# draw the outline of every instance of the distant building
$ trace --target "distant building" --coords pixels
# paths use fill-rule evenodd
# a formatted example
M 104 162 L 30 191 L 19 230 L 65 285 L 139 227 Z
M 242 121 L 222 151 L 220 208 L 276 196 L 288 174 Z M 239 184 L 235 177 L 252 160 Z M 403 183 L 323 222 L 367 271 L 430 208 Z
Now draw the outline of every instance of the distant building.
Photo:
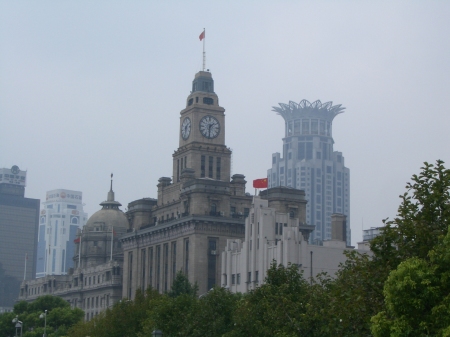
M 308 244 L 308 238 L 314 227 L 304 223 L 305 205 L 304 192 L 300 190 L 289 190 L 285 188 L 272 188 L 262 192 L 260 197 L 254 197 L 252 207 L 249 215 L 246 219 L 244 240 L 236 239 L 228 239 L 225 250 L 221 252 L 222 264 L 222 281 L 221 286 L 229 289 L 233 292 L 245 293 L 263 284 L 272 263 L 281 264 L 286 266 L 290 264 L 295 265 L 302 271 L 305 279 L 309 280 L 316 277 L 318 273 L 326 272 L 332 277 L 339 268 L 339 264 L 345 262 L 346 258 L 344 251 L 354 249 L 346 245 L 346 215 L 338 214 L 332 214 L 332 230 L 330 240 L 324 240 L 322 246 Z M 299 208 L 297 213 L 281 206 L 288 203 Z M 367 250 L 360 250 L 361 253 L 371 253 Z
M 63 275 L 67 273 L 69 269 L 73 267 L 73 258 L 75 246 L 74 241 L 78 228 L 82 228 L 86 222 L 88 214 L 83 211 L 82 192 L 62 189 L 56 189 L 46 193 L 46 201 L 42 203 L 43 208 L 40 212 L 37 259 L 36 277 L 43 277 L 47 275 Z
M 17 299 L 19 292 L 19 284 L 25 278 L 30 279 L 35 277 L 36 271 L 37 234 L 40 199 L 25 198 L 26 176 L 26 171 L 20 170 L 18 166 L 14 165 L 11 169 L 5 168 L 0 169 L 0 306 L 5 308 L 1 310 L 8 310 L 7 307 L 12 307 Z
M 82 230 L 78 229 L 75 241 L 76 246 L 73 258 L 74 268 L 69 268 L 66 275 L 47 275 L 41 278 L 24 280 L 20 287 L 20 300 L 31 302 L 43 295 L 51 295 L 58 296 L 70 303 L 73 308 L 77 307 L 84 310 L 86 320 L 90 320 L 101 312 L 112 306 L 122 298 L 122 277 L 123 251 L 118 237 L 126 232 L 128 228 L 128 221 L 125 215 L 119 208 L 121 204 L 115 200 L 112 184 L 107 196 L 107 200 L 101 203 L 102 208 L 91 216 Z
M 283 154 L 277 153 L 272 154 L 272 166 L 268 171 L 269 187 L 286 186 L 304 190 L 308 201 L 306 213 L 306 222 L 316 227 L 310 238 L 310 243 L 320 245 L 323 241 L 331 239 L 331 214 L 336 213 L 341 213 L 347 216 L 347 245 L 351 245 L 350 214 L 350 171 L 344 164 L 343 154 L 333 149 L 334 141 L 332 137 L 332 122 L 335 116 L 343 112 L 344 108 L 339 105 L 332 106 L 332 102 L 322 103 L 318 101 L 311 103 L 303 99 L 299 104 L 291 102 L 272 109 L 285 119 L 285 135 L 283 139 Z

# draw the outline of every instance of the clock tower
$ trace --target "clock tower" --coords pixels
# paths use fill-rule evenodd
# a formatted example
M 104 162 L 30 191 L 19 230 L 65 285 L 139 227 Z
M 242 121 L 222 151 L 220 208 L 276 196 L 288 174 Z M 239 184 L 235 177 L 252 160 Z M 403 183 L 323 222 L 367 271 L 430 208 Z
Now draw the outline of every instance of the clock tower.
M 180 183 L 182 171 L 187 168 L 192 169 L 195 178 L 207 178 L 224 181 L 230 181 L 230 164 L 231 152 L 225 145 L 225 109 L 219 106 L 218 97 L 214 91 L 214 82 L 210 72 L 201 71 L 196 74 L 192 84 L 192 90 L 186 101 L 186 108 L 180 112 L 180 122 L 179 147 L 173 155 L 173 184 Z

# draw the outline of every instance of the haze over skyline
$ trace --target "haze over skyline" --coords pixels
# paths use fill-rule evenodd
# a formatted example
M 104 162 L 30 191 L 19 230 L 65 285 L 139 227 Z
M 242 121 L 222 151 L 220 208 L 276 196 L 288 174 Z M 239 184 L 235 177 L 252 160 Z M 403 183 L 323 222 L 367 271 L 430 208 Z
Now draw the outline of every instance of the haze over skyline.
M 418 1 L 372 2 L 340 1 L 218 2 L 194 1 L 190 2 L 100 1 L 91 2 L 57 1 L 22 2 L 0 1 L 0 167 L 18 166 L 27 172 L 26 197 L 44 200 L 47 191 L 60 188 L 82 191 L 86 212 L 91 215 L 98 210 L 109 189 L 110 174 L 114 172 L 114 192 L 124 211 L 130 201 L 145 197 L 156 198 L 158 178 L 172 175 L 172 153 L 178 148 L 179 130 L 179 112 L 185 107 L 195 73 L 202 68 L 202 45 L 198 37 L 206 27 L 206 68 L 211 70 L 220 104 L 226 109 L 226 143 L 233 151 L 232 172 L 246 175 L 247 191 L 253 195 L 252 180 L 265 177 L 271 165 L 271 153 L 281 152 L 285 121 L 271 109 L 281 103 L 322 100 L 340 104 L 347 109 L 333 121 L 334 149 L 343 153 L 351 177 L 350 185 L 352 244 L 362 240 L 361 230 L 382 224 L 381 220 L 395 215 L 407 182 L 413 174 L 418 174 L 424 161 L 444 160 L 449 168 L 450 118 L 446 100 L 449 96 L 450 80 L 449 2 Z

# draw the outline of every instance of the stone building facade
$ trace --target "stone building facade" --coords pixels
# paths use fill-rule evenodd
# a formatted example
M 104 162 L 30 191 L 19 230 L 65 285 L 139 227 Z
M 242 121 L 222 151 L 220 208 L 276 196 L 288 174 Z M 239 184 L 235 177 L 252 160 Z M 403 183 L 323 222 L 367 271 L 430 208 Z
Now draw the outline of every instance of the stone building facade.
M 263 196 L 269 200 L 266 200 L 255 196 L 249 215 L 246 219 L 244 239 L 227 239 L 226 249 L 221 252 L 222 265 L 222 277 L 221 286 L 227 288 L 231 291 L 245 293 L 262 284 L 272 263 L 281 264 L 285 266 L 289 264 L 297 265 L 302 272 L 305 279 L 315 278 L 319 273 L 326 272 L 332 276 L 338 270 L 339 264 L 345 262 L 346 258 L 344 251 L 354 249 L 346 245 L 346 217 L 342 214 L 332 214 L 332 238 L 323 242 L 323 246 L 310 245 L 308 241 L 310 233 L 314 230 L 314 226 L 305 224 L 305 208 L 306 204 L 304 191 L 291 189 L 281 202 L 277 201 L 283 191 L 278 191 L 274 188 L 266 190 Z M 301 211 L 297 213 L 293 212 L 292 205 L 295 205 L 296 198 Z M 366 249 L 360 249 L 361 253 L 371 253 Z M 283 209 L 282 204 L 289 206 Z
M 115 201 L 111 183 L 111 189 L 108 193 L 107 200 L 101 203 L 102 208 L 91 216 L 82 230 L 78 230 L 77 236 L 75 240 L 75 253 L 73 257 L 74 268 L 70 268 L 67 275 L 49 275 L 36 279 L 30 279 L 22 282 L 20 290 L 19 300 L 34 301 L 37 297 L 49 294 L 63 298 L 70 303 L 72 307 L 84 309 L 86 321 L 90 319 L 115 303 L 122 299 L 122 283 L 123 251 L 118 237 L 126 233 L 128 226 L 128 221 L 124 213 L 119 209 L 120 203 Z
M 129 204 L 127 215 L 129 219 L 131 228 L 130 232 L 121 237 L 124 253 L 124 269 L 123 292 L 125 297 L 133 298 L 137 289 L 146 289 L 149 285 L 161 292 L 169 291 L 176 273 L 180 270 L 187 275 L 190 281 L 199 283 L 199 293 L 204 293 L 215 285 L 219 285 L 221 264 L 219 252 L 225 248 L 226 240 L 232 238 L 244 238 L 244 220 L 249 211 L 252 199 L 245 191 L 246 184 L 245 177 L 239 173 L 231 176 L 231 151 L 225 144 L 225 109 L 219 105 L 218 97 L 214 91 L 214 82 L 210 72 L 201 71 L 196 74 L 192 84 L 192 90 L 186 101 L 186 107 L 180 112 L 179 147 L 173 154 L 173 171 L 169 177 L 161 177 L 158 182 L 158 192 L 157 199 L 146 198 L 134 201 Z

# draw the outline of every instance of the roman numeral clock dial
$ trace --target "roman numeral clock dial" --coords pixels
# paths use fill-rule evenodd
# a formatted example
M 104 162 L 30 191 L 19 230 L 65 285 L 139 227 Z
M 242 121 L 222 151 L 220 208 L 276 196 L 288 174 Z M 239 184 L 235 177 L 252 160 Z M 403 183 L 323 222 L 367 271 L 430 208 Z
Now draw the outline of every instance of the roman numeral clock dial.
M 204 117 L 200 120 L 200 121 L 199 125 L 201 134 L 206 138 L 211 139 L 215 138 L 219 135 L 220 131 L 220 124 L 218 120 L 214 117 L 209 115 Z
M 186 117 L 183 121 L 181 127 L 181 134 L 183 139 L 186 140 L 188 139 L 190 134 L 191 128 L 191 123 L 190 118 Z

